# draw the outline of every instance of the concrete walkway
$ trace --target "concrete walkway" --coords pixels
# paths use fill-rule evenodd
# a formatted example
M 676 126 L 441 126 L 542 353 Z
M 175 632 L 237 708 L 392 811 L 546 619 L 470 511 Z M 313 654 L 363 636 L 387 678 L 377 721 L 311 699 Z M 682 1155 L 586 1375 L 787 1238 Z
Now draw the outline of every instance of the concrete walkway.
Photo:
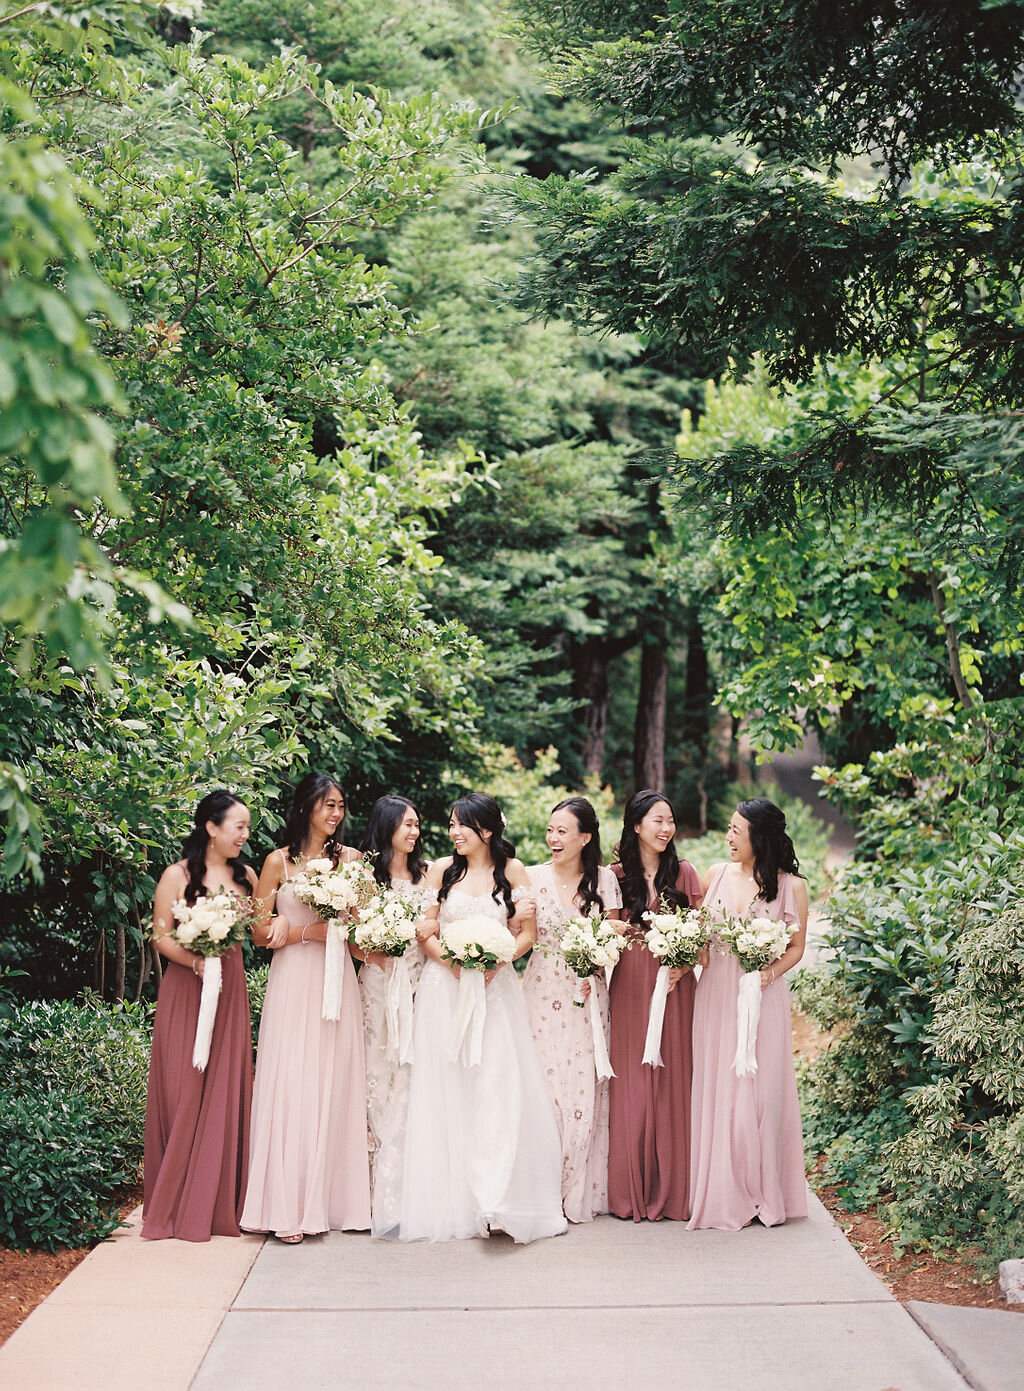
M 306 1391 L 316 1388 L 559 1388 L 685 1388 L 689 1391 L 771 1391 L 1009 1391 L 1020 1386 L 1024 1357 L 1024 1320 L 1012 1314 L 921 1305 L 920 1322 L 898 1304 L 853 1250 L 821 1205 L 812 1197 L 810 1219 L 772 1230 L 688 1233 L 675 1223 L 633 1224 L 605 1218 L 527 1247 L 515 1247 L 506 1237 L 409 1247 L 339 1233 L 291 1247 L 250 1237 L 199 1245 L 141 1242 L 136 1227 L 94 1251 L 0 1349 L 0 1386 L 9 1391 Z

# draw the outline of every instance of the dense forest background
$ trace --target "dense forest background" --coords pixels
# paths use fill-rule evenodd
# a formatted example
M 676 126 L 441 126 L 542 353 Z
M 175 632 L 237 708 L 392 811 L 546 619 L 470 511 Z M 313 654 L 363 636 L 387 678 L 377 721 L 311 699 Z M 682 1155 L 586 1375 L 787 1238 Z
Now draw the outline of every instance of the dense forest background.
M 416 797 L 438 850 L 448 801 L 465 786 L 491 787 L 509 803 L 511 835 L 533 853 L 558 788 L 591 788 L 607 821 L 637 785 L 663 786 L 694 836 L 713 828 L 731 784 L 760 755 L 820 739 L 822 789 L 855 823 L 857 859 L 830 903 L 832 966 L 805 982 L 805 1006 L 840 1037 L 808 1084 L 808 1140 L 857 1200 L 888 1200 L 906 1240 L 956 1241 L 986 1225 L 1008 1232 L 1024 1198 L 1021 746 L 1024 343 L 1021 248 L 1023 4 L 1010 0 L 825 5 L 824 0 L 693 0 L 666 8 L 629 0 L 428 3 L 73 0 L 0 10 L 0 812 L 7 826 L 0 869 L 0 1005 L 11 1019 L 28 999 L 66 1000 L 88 985 L 107 1003 L 153 996 L 145 929 L 155 876 L 175 853 L 199 794 L 226 783 L 253 808 L 255 861 L 273 844 L 288 789 L 308 766 L 332 770 L 348 787 L 355 840 L 370 802 L 384 790 Z

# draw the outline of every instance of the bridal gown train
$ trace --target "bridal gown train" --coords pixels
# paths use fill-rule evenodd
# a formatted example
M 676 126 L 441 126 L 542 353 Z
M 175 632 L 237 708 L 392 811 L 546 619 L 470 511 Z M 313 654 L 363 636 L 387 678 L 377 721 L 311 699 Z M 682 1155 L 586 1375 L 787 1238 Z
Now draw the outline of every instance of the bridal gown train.
M 428 959 L 420 978 L 416 999 L 413 1062 L 410 1083 L 399 1229 L 394 1234 L 403 1241 L 466 1238 L 502 1230 L 520 1244 L 566 1231 L 561 1199 L 561 1145 L 552 1103 L 531 1036 L 520 980 L 511 964 L 501 967 L 486 988 L 486 1011 L 480 1064 L 471 1068 L 449 1059 L 459 984 L 448 967 Z M 440 924 L 483 914 L 507 924 L 506 906 L 488 895 L 472 895 L 455 886 L 441 905 Z M 529 897 L 530 890 L 520 889 L 513 897 Z

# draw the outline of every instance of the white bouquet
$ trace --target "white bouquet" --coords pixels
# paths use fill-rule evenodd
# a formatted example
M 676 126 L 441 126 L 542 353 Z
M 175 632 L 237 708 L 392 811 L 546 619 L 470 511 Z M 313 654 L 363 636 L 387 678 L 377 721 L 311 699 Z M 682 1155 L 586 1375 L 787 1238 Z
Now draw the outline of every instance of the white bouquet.
M 354 943 L 365 953 L 379 953 L 391 958 L 385 981 L 385 1017 L 387 1036 L 387 1054 L 402 1064 L 411 1063 L 413 1056 L 413 988 L 406 951 L 416 941 L 415 924 L 417 913 L 412 903 L 395 893 L 386 891 L 379 894 L 361 914 L 353 932 Z
M 513 961 L 516 940 L 504 924 L 484 914 L 476 914 L 449 922 L 440 930 L 439 941 L 444 958 L 458 963 L 463 969 L 485 971 Z
M 739 918 L 725 915 L 724 924 L 718 931 L 722 942 L 738 960 L 744 972 L 740 982 L 737 1000 L 737 1045 L 733 1063 L 734 1073 L 741 1078 L 757 1072 L 756 1043 L 762 995 L 761 971 L 781 957 L 797 926 L 767 917 Z
M 646 912 L 641 916 L 649 925 L 644 934 L 646 946 L 660 963 L 651 1002 L 647 1032 L 642 1062 L 655 1067 L 663 1066 L 660 1047 L 671 969 L 694 968 L 710 940 L 710 930 L 705 913 L 698 909 L 672 909 L 662 901 L 659 912 Z
M 611 971 L 617 963 L 623 950 L 628 949 L 629 942 L 610 920 L 601 916 L 587 917 L 578 916 L 569 919 L 565 924 L 559 938 L 561 952 L 569 968 L 581 979 L 589 977 L 597 970 Z M 615 1075 L 611 1066 L 596 992 L 592 987 L 589 993 L 590 1022 L 594 1048 L 595 1068 L 598 1080 L 602 1081 Z M 583 1008 L 585 1004 L 578 991 L 573 1004 Z
M 345 949 L 347 945 L 347 927 L 338 915 L 356 910 L 370 902 L 379 888 L 368 865 L 362 860 L 335 865 L 331 859 L 324 857 L 308 861 L 299 874 L 289 881 L 290 886 L 301 902 L 318 911 L 328 922 L 326 945 L 322 1017 L 330 1022 L 340 1019 Z
M 214 1023 L 222 980 L 222 957 L 237 943 L 242 941 L 253 916 L 253 901 L 228 890 L 216 894 L 199 896 L 192 905 L 181 899 L 172 904 L 175 925 L 171 935 L 185 948 L 204 958 L 202 986 L 193 1055 L 193 1066 L 202 1072 L 208 1063 Z
M 449 922 L 440 929 L 439 942 L 443 958 L 458 963 L 461 968 L 458 997 L 449 1052 L 450 1061 L 460 1061 L 466 1066 L 477 1066 L 481 1060 L 483 1027 L 486 1014 L 486 998 L 483 972 L 512 961 L 515 949 L 515 940 L 506 925 L 484 914 L 477 914 Z

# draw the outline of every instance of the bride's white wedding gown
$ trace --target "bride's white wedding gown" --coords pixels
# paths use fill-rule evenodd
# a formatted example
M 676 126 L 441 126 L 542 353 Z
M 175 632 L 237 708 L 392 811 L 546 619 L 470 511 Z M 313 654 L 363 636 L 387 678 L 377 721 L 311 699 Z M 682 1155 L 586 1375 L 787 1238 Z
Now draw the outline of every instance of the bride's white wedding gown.
M 410 1083 L 398 1238 L 405 1241 L 468 1238 L 501 1229 L 521 1244 L 567 1230 L 561 1202 L 561 1145 L 553 1107 L 531 1036 L 520 979 L 511 965 L 502 966 L 486 988 L 486 1011 L 480 1065 L 471 1068 L 449 1060 L 459 983 L 447 967 L 428 959 L 423 969 L 416 996 L 413 1064 Z M 488 895 L 472 895 L 455 886 L 441 905 L 440 924 L 483 913 L 507 925 L 506 906 Z M 530 896 L 531 890 L 515 890 L 513 897 Z

